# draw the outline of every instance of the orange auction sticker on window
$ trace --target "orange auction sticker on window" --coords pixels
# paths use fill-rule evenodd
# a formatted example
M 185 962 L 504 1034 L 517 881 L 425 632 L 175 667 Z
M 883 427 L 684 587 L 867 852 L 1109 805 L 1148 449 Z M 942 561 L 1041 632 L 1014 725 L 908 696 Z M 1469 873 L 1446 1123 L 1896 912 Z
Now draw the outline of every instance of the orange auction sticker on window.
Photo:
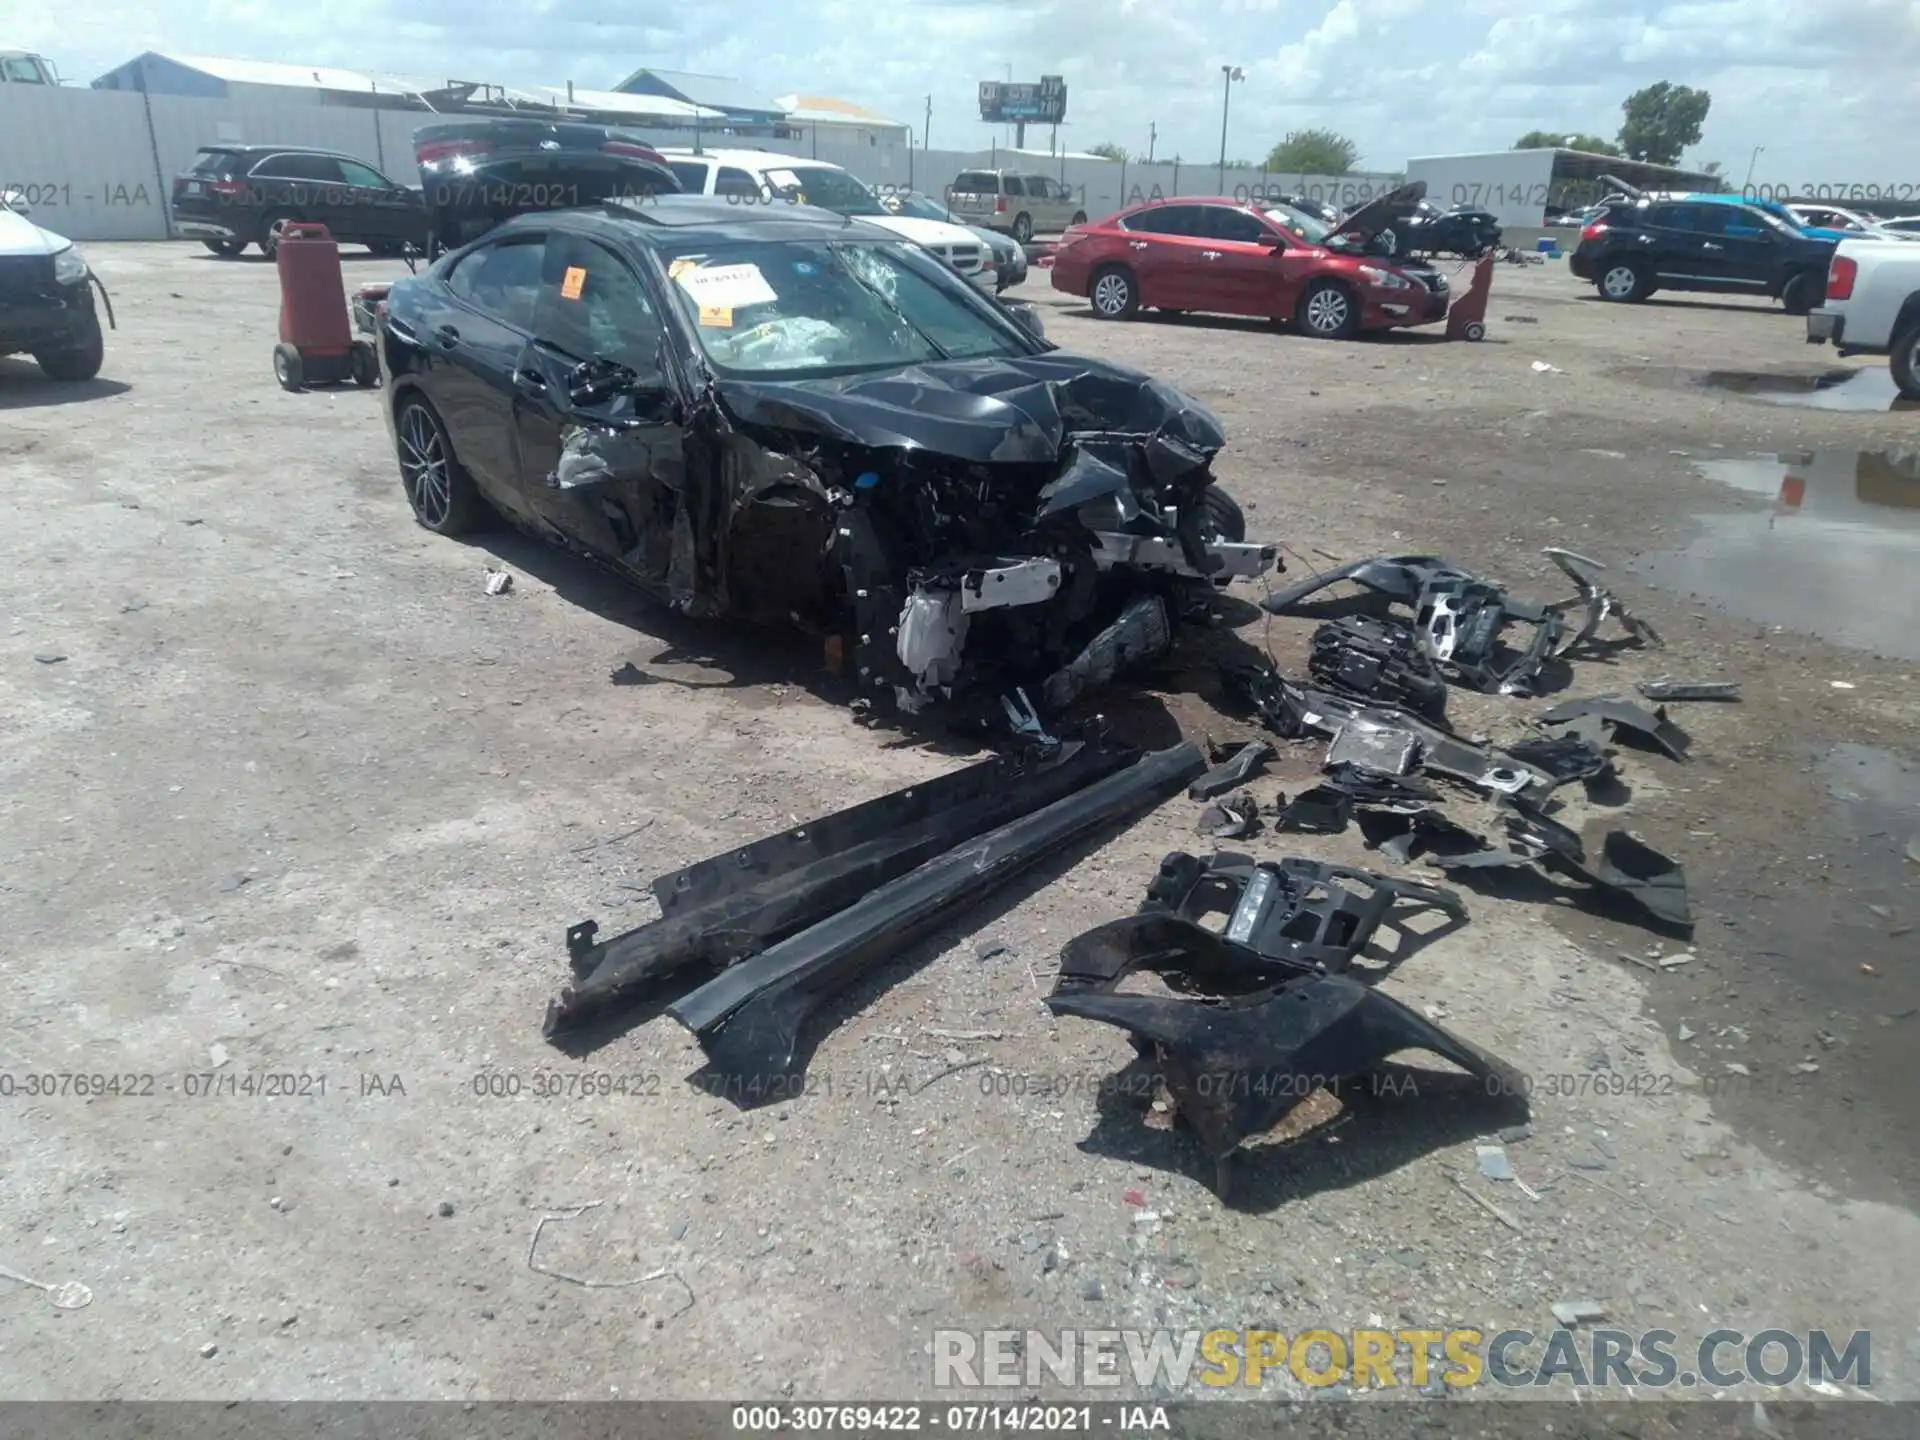
M 731 307 L 717 306 L 702 306 L 699 313 L 699 324 L 704 327 L 719 328 L 731 328 L 733 324 L 733 312 Z
M 676 259 L 670 264 L 668 274 L 670 280 L 676 280 L 686 271 L 696 268 L 698 262 L 691 258 L 682 257 Z
M 564 273 L 561 291 L 563 298 L 575 300 L 580 298 L 588 272 L 582 267 L 569 267 Z

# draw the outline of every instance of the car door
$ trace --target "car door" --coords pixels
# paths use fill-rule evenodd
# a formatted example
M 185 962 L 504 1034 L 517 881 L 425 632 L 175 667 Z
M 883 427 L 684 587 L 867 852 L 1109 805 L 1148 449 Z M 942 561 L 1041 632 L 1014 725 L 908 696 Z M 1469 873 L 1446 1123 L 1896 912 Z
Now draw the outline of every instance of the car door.
M 289 153 L 281 158 L 281 171 L 293 177 L 294 206 L 300 218 L 324 224 L 335 239 L 356 239 L 360 218 L 350 200 L 344 175 L 339 160 L 329 155 Z
M 423 217 L 410 192 L 369 166 L 353 160 L 342 159 L 338 162 L 345 188 L 345 198 L 354 224 L 348 235 L 359 242 L 378 245 L 394 245 L 406 240 L 417 240 Z
M 1292 314 L 1293 300 L 1290 271 L 1299 267 L 1288 265 L 1284 257 L 1284 236 L 1249 211 L 1224 205 L 1199 205 L 1199 229 L 1205 242 L 1200 251 L 1199 279 L 1209 298 L 1208 303 L 1193 307 L 1233 315 L 1264 317 L 1286 316 Z
M 1771 226 L 1763 217 L 1738 205 L 1698 203 L 1679 207 L 1680 220 L 1697 257 L 1688 263 L 1693 281 L 1703 287 L 1723 291 L 1760 293 L 1766 289 L 1771 269 Z
M 522 516 L 535 512 L 519 481 L 513 375 L 532 334 L 543 266 L 545 234 L 519 231 L 481 245 L 462 256 L 449 273 L 436 305 L 423 318 L 423 331 L 416 340 L 431 358 L 426 387 L 448 430 L 456 455 L 490 500 Z
M 641 274 L 611 249 L 582 235 L 556 230 L 548 239 L 532 336 L 516 362 L 513 408 L 521 489 L 548 522 L 596 555 L 625 565 L 644 580 L 665 584 L 685 468 L 681 428 L 665 416 L 632 413 L 630 396 L 615 395 L 583 410 L 569 398 L 567 380 L 575 366 L 591 361 L 611 361 L 645 380 L 670 381 L 665 326 L 658 299 Z M 591 462 L 576 469 L 561 463 L 569 431 L 584 419 L 598 420 L 587 441 Z
M 707 195 L 712 166 L 703 161 L 672 159 L 669 163 L 669 168 L 686 194 Z
M 1066 193 L 1060 182 L 1050 177 L 1033 176 L 1027 179 L 1027 189 L 1033 205 L 1032 213 L 1036 232 L 1056 234 L 1065 229 L 1070 220 L 1071 210 Z
M 1200 272 L 1207 263 L 1202 252 L 1213 247 L 1210 239 L 1199 234 L 1203 221 L 1200 206 L 1193 204 L 1168 204 L 1136 214 L 1126 222 L 1130 259 L 1139 281 L 1141 304 L 1156 308 L 1194 311 L 1214 308 L 1208 278 Z

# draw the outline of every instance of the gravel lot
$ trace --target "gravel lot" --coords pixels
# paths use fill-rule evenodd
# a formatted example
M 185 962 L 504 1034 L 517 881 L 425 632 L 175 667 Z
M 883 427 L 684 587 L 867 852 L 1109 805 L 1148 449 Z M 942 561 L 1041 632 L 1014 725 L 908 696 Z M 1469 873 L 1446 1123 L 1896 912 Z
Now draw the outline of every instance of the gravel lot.
M 653 874 L 956 764 L 951 755 L 852 723 L 808 641 L 737 637 L 675 621 L 597 572 L 507 534 L 447 542 L 412 524 L 371 392 L 282 393 L 269 369 L 278 297 L 273 268 L 172 245 L 88 245 L 120 317 L 99 382 L 58 388 L 24 360 L 0 360 L 0 448 L 12 511 L 0 538 L 0 969 L 9 993 L 0 1072 L 154 1076 L 152 1094 L 0 1098 L 0 1263 L 40 1281 L 90 1286 L 92 1305 L 65 1312 L 24 1286 L 0 1296 L 0 1392 L 14 1398 L 839 1398 L 930 1393 L 934 1327 L 1508 1325 L 1548 1331 L 1555 1301 L 1596 1300 L 1622 1329 L 1875 1329 L 1875 1392 L 1920 1397 L 1916 958 L 1918 650 L 1852 651 L 1646 582 L 1666 556 L 1772 503 L 1705 478 L 1694 462 L 1783 450 L 1859 450 L 1912 441 L 1913 414 L 1784 406 L 1691 383 L 1701 371 L 1812 373 L 1836 363 L 1775 307 L 1690 300 L 1604 307 L 1556 266 L 1499 269 L 1485 344 L 1420 335 L 1332 345 L 1227 320 L 1100 325 L 1037 271 L 1027 287 L 1060 345 L 1147 366 L 1219 411 L 1232 439 L 1217 469 L 1295 573 L 1366 553 L 1442 552 L 1544 597 L 1562 593 L 1540 549 L 1557 543 L 1606 561 L 1670 646 L 1579 669 L 1573 695 L 1662 674 L 1743 681 L 1744 704 L 1675 706 L 1695 745 L 1687 766 L 1625 750 L 1626 826 L 1686 863 L 1700 929 L 1686 965 L 1648 969 L 1648 934 L 1535 898 L 1468 897 L 1473 922 L 1397 971 L 1391 990 L 1537 1078 L 1530 1135 L 1506 1148 L 1536 1197 L 1478 1177 L 1473 1146 L 1516 1117 L 1458 1097 L 1379 1102 L 1254 1162 L 1235 1208 L 1213 1198 L 1210 1168 L 1179 1138 L 1098 1113 L 1097 1087 L 1127 1053 L 1119 1031 L 1050 1019 L 1040 1003 L 1065 938 L 1134 907 L 1163 852 L 1203 848 L 1184 797 L 999 901 L 848 997 L 812 1062 L 814 1094 L 752 1114 L 686 1088 L 699 1048 L 664 1018 L 570 1058 L 539 1038 L 573 921 L 638 924 Z M 1113 695 L 1109 713 L 1143 742 L 1252 733 L 1222 713 L 1202 646 L 1181 674 Z M 629 1096 L 537 1099 L 535 1072 L 626 1076 Z M 1514 739 L 1534 702 L 1459 700 L 1462 727 Z M 1242 632 L 1298 672 L 1311 622 L 1260 618 Z M 1843 560 L 1834 605 L 1872 615 L 1889 596 Z M 1351 838 L 1287 837 L 1298 852 L 1393 868 Z M 1299 748 L 1256 791 L 1300 788 L 1318 757 Z M 297 1097 L 244 1092 L 265 1074 L 310 1076 Z M 405 272 L 354 254 L 348 284 Z M 509 595 L 482 593 L 488 563 L 516 574 Z M 517 1098 L 485 1094 L 487 1073 L 520 1077 Z M 1576 1077 L 1641 1076 L 1620 1096 Z

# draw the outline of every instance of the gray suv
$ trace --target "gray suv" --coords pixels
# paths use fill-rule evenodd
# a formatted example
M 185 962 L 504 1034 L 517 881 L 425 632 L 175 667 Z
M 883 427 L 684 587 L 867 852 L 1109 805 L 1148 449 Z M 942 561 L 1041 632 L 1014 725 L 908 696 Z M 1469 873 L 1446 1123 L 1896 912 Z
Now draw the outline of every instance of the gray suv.
M 1084 224 L 1088 218 L 1082 201 L 1073 188 L 1054 178 L 1039 174 L 1008 170 L 971 170 L 960 172 L 949 189 L 949 204 L 956 222 L 1007 232 L 1024 245 L 1037 233 L 1058 234 L 1070 225 Z

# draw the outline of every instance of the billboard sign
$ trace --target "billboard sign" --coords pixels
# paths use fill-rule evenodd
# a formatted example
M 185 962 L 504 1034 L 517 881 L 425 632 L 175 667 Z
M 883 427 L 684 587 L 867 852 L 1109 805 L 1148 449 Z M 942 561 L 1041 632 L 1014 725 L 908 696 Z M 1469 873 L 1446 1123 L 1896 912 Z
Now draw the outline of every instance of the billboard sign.
M 990 81 L 980 82 L 979 91 L 981 120 L 988 123 L 1035 123 L 1058 124 L 1064 120 L 1066 105 L 1066 87 L 1062 76 L 1043 76 L 1037 84 Z

